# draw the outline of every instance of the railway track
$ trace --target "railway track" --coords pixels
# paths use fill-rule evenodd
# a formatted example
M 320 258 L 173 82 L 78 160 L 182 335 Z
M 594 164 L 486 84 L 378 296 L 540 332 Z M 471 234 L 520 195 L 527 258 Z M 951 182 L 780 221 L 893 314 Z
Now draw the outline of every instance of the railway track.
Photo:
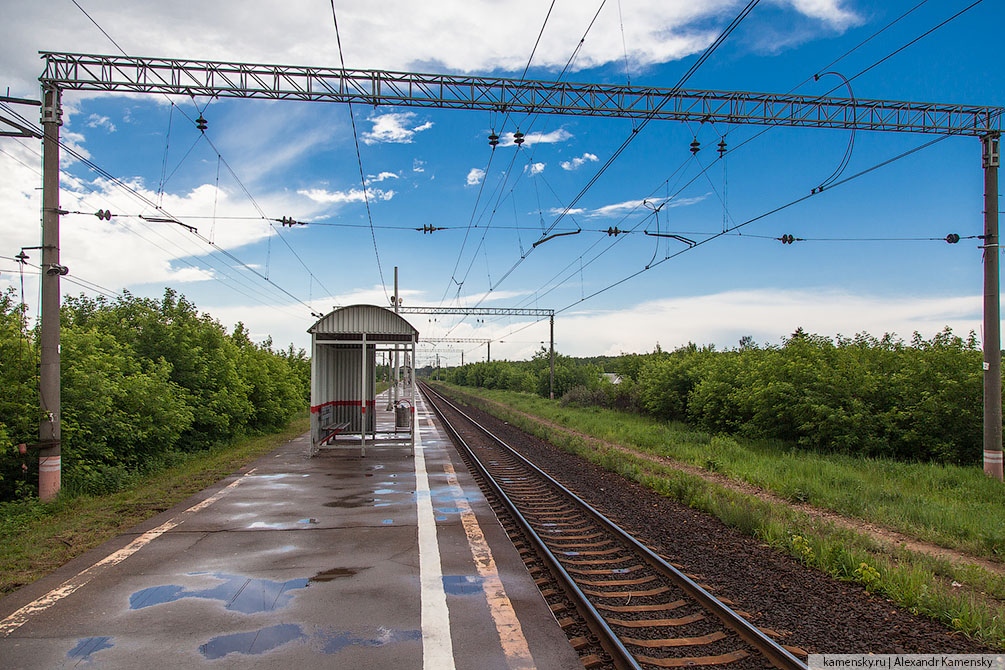
M 620 669 L 640 669 L 727 665 L 731 668 L 780 668 L 784 670 L 807 670 L 799 659 L 658 554 L 648 548 L 520 454 L 446 398 L 424 384 L 421 389 L 468 462 L 482 478 L 494 501 L 506 510 L 528 545 L 523 553 L 539 557 L 581 617 L 591 634 L 574 640 L 586 667 L 610 665 Z M 582 650 L 599 644 L 603 653 L 584 655 Z

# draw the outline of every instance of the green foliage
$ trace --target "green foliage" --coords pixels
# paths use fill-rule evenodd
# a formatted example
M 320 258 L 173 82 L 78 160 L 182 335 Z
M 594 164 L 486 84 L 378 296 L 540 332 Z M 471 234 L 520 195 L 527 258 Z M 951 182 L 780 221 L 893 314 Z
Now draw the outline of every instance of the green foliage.
M 247 435 L 280 429 L 309 402 L 310 361 L 303 350 L 273 351 L 271 340 L 255 345 L 241 323 L 231 332 L 169 288 L 160 301 L 125 295 L 111 302 L 103 298 L 66 298 L 62 311 L 61 352 L 62 440 L 64 488 L 69 493 L 98 493 L 118 490 L 139 475 L 177 461 L 182 453 L 205 449 Z M 36 333 L 27 331 L 20 305 L 10 291 L 0 295 L 0 486 L 0 501 L 22 498 L 37 487 L 37 459 L 18 455 L 13 447 L 19 442 L 35 442 L 38 428 L 37 355 Z
M 556 355 L 554 394 L 568 404 L 638 411 L 662 420 L 687 422 L 709 432 L 783 440 L 814 451 L 862 456 L 972 464 L 981 458 L 981 353 L 973 332 L 966 340 L 946 329 L 927 340 L 916 334 L 908 344 L 888 334 L 880 339 L 864 334 L 835 340 L 797 330 L 779 346 L 760 347 L 749 337 L 741 338 L 738 349 L 723 351 L 691 344 L 668 353 L 657 348 L 653 353 L 579 359 Z M 549 377 L 547 352 L 543 348 L 531 361 L 478 363 L 451 370 L 448 382 L 491 389 L 529 391 L 548 397 Z M 623 380 L 616 386 L 599 377 L 600 366 L 617 371 Z M 526 375 L 533 377 L 534 385 L 527 384 Z

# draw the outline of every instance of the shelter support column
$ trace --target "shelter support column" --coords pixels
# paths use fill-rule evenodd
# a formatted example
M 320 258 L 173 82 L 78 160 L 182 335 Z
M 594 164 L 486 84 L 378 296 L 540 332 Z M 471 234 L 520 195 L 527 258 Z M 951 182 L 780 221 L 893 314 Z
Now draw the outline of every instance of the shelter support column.
M 361 456 L 365 456 L 365 451 L 367 432 L 367 374 L 368 370 L 367 359 L 367 349 L 366 334 L 362 333 L 361 358 L 361 385 L 360 389 L 361 405 Z
M 999 133 L 995 132 L 981 137 L 985 183 L 984 216 L 984 339 L 983 387 L 984 395 L 983 440 L 984 474 L 999 480 L 1003 479 L 1002 430 L 999 267 L 1000 249 L 999 243 L 998 206 Z
M 410 409 L 411 415 L 411 431 L 410 438 L 411 452 L 414 456 L 415 441 L 417 428 L 416 397 L 415 362 L 416 346 L 414 338 L 411 345 L 411 355 L 412 363 L 410 376 L 411 384 L 411 405 Z

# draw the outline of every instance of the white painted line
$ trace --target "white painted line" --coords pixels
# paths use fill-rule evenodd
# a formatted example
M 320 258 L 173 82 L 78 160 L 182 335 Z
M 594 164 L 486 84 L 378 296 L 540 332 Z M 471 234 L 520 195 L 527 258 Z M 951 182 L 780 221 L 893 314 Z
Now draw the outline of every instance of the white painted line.
M 177 526 L 194 513 L 211 505 L 242 482 L 257 469 L 252 469 L 213 495 L 188 508 L 159 526 L 140 535 L 127 545 L 100 560 L 64 582 L 59 586 L 0 621 L 0 637 L 5 637 L 24 624 L 33 616 L 47 609 L 63 598 L 70 595 L 88 583 L 103 569 L 120 563 L 156 538 Z
M 449 462 L 444 465 L 448 484 L 456 501 L 475 564 L 482 579 L 484 593 L 499 636 L 500 642 L 510 670 L 532 670 L 536 667 L 518 618 L 502 583 L 491 551 L 473 511 L 459 484 L 453 465 Z
M 455 670 L 452 647 L 449 616 L 443 582 L 435 521 L 421 438 L 421 428 L 416 421 L 414 458 L 416 478 L 417 521 L 420 579 L 421 624 L 423 647 L 423 670 Z

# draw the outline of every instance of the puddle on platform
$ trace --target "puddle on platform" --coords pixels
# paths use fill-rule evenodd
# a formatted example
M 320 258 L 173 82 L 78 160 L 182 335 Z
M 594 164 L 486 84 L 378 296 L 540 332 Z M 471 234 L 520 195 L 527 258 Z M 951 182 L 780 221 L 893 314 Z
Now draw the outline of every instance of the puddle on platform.
M 413 641 L 421 640 L 422 635 L 420 630 L 401 630 L 391 629 L 380 627 L 372 637 L 358 637 L 348 632 L 334 633 L 319 632 L 317 636 L 323 641 L 321 651 L 326 654 L 334 654 L 350 646 L 379 647 L 398 642 Z
M 280 473 L 275 474 L 247 475 L 247 477 L 261 479 L 271 479 L 269 480 L 280 479 L 290 477 L 297 477 L 301 478 L 310 476 L 307 474 Z
M 393 523 L 393 519 L 385 519 L 381 521 L 383 525 L 392 525 Z
M 400 493 L 392 489 L 377 489 L 373 491 L 375 495 L 385 495 L 389 494 Z
M 317 524 L 319 523 L 318 519 L 314 518 L 305 518 L 297 521 L 297 523 L 304 524 Z
M 320 572 L 308 580 L 311 582 L 329 582 L 339 578 L 354 576 L 360 570 L 357 568 L 343 568 L 337 567 Z
M 444 508 L 434 507 L 434 511 L 443 514 L 460 514 L 463 510 L 460 508 L 454 507 L 450 507 Z
M 205 644 L 201 645 L 199 649 L 203 656 L 209 659 L 219 659 L 231 653 L 255 655 L 261 654 L 293 641 L 307 638 L 299 625 L 286 623 L 268 627 L 255 631 L 220 636 L 212 638 Z
M 375 498 L 369 498 L 361 500 L 353 497 L 340 500 L 335 500 L 323 504 L 323 506 L 333 508 L 339 508 L 352 509 L 375 502 Z
M 91 661 L 90 656 L 99 651 L 113 647 L 112 637 L 108 636 L 101 636 L 97 637 L 90 637 L 79 639 L 75 647 L 67 653 L 67 658 L 78 659 L 86 663 Z
M 268 522 L 258 521 L 253 523 L 248 526 L 249 529 L 260 529 L 264 528 L 273 529 L 284 529 L 290 526 L 288 523 L 280 522 Z
M 473 595 L 482 592 L 482 585 L 483 579 L 478 576 L 456 575 L 444 576 L 442 578 L 445 593 L 452 595 Z
M 446 521 L 448 517 L 444 516 L 437 516 L 436 518 L 435 516 L 435 521 Z
M 138 609 L 188 598 L 195 598 L 217 600 L 224 604 L 225 609 L 250 614 L 275 610 L 286 606 L 295 596 L 288 591 L 306 588 L 308 584 L 308 579 L 297 579 L 280 582 L 263 579 L 253 579 L 238 575 L 211 573 L 213 577 L 223 582 L 207 589 L 190 590 L 178 585 L 165 585 L 145 588 L 132 594 L 129 599 L 130 609 Z

